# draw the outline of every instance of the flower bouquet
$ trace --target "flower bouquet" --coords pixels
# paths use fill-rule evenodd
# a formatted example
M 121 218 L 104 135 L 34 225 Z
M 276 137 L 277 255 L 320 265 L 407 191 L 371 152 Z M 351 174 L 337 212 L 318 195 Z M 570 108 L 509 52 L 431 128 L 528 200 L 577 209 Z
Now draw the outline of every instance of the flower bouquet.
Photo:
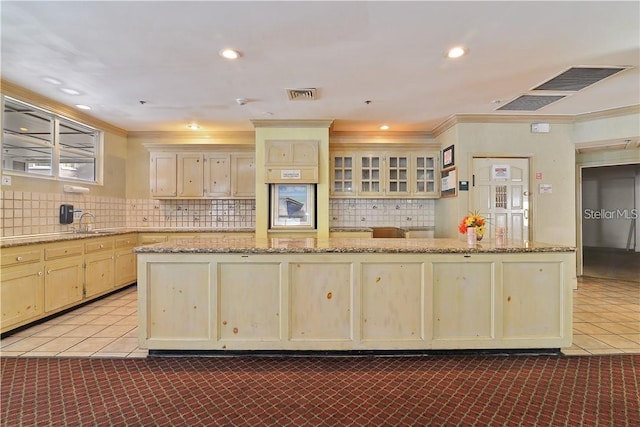
M 460 233 L 467 234 L 468 228 L 475 228 L 476 232 L 477 240 L 481 240 L 485 232 L 486 220 L 482 216 L 477 213 L 471 213 L 463 218 L 458 228 Z

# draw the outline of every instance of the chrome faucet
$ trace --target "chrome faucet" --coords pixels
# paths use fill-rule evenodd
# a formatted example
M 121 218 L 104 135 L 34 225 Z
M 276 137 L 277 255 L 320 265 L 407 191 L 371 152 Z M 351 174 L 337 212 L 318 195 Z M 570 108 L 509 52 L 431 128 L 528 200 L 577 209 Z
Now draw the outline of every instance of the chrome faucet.
M 86 212 L 80 216 L 79 223 L 79 232 L 86 232 L 90 231 L 89 224 L 87 224 L 86 223 L 85 228 L 83 231 L 83 220 L 85 216 L 90 216 L 93 220 L 94 223 L 96 219 L 96 217 L 92 213 Z

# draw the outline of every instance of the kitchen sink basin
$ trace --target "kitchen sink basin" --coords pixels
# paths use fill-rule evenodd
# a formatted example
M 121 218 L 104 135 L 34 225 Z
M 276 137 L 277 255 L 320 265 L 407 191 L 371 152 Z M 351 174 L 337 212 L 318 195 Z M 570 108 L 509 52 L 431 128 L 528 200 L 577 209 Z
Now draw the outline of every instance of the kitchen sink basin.
M 405 232 L 403 229 L 395 227 L 372 227 L 372 238 L 405 238 Z

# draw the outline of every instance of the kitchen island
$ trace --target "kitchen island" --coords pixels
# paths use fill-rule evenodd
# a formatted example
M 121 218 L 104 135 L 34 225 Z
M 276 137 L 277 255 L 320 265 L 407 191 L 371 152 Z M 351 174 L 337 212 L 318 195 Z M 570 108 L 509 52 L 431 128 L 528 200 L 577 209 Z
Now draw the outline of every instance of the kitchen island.
M 186 239 L 135 248 L 138 258 L 139 341 L 141 347 L 158 352 L 178 350 L 209 351 L 362 351 L 534 349 L 557 349 L 570 346 L 572 338 L 572 290 L 576 282 L 575 248 L 531 242 L 510 242 L 503 247 L 481 242 L 471 249 L 465 242 L 452 239 L 346 239 L 281 238 L 263 239 L 226 237 Z

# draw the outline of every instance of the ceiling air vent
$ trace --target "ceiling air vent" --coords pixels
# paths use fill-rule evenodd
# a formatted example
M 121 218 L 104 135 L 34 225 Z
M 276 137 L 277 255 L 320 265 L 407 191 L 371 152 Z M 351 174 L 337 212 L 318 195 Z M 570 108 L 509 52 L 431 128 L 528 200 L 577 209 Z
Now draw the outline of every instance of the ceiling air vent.
M 572 67 L 555 77 L 534 88 L 533 90 L 566 91 L 578 91 L 615 74 L 625 69 L 620 67 L 616 68 L 608 67 Z
M 535 111 L 565 97 L 564 95 L 547 96 L 529 95 L 523 95 L 497 109 L 498 110 L 525 111 Z
M 286 89 L 289 100 L 317 100 L 317 89 L 313 88 L 304 88 L 302 89 Z

